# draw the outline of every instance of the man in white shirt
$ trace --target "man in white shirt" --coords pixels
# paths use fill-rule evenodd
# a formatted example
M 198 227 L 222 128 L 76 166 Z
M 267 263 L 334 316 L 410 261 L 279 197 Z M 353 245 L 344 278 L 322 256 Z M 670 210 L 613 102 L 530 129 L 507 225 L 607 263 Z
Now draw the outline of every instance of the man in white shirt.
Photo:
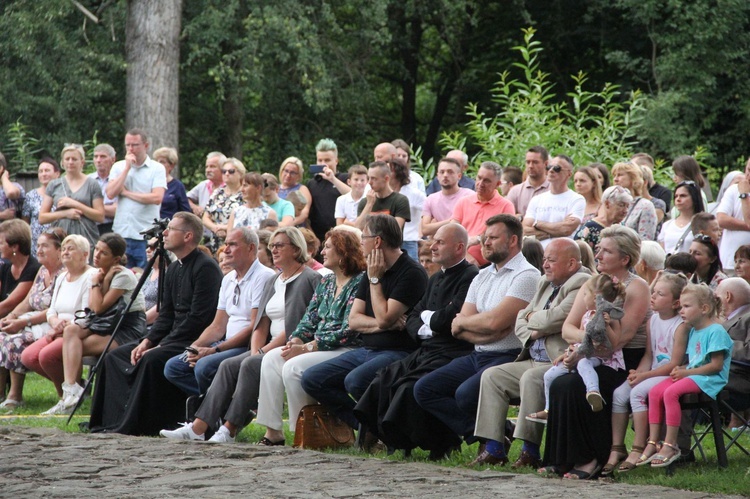
M 429 195 L 425 201 L 423 208 L 421 220 L 421 231 L 424 236 L 433 236 L 439 228 L 451 222 L 454 209 L 456 204 L 461 198 L 474 194 L 473 190 L 459 186 L 459 182 L 462 176 L 462 169 L 460 164 L 457 160 L 445 157 L 438 162 L 437 177 L 441 190 Z
M 745 169 L 745 175 L 738 175 L 739 182 L 730 186 L 726 191 L 717 210 L 716 216 L 719 226 L 724 230 L 719 244 L 720 258 L 724 271 L 730 275 L 734 275 L 734 253 L 741 245 L 750 244 L 750 196 L 750 160 L 747 161 Z
M 132 129 L 125 136 L 126 155 L 124 160 L 114 164 L 110 173 L 110 179 L 106 189 L 106 196 L 112 199 L 117 199 L 117 209 L 113 224 L 113 231 L 123 236 L 127 244 L 126 253 L 128 260 L 128 268 L 138 267 L 144 268 L 147 262 L 146 253 L 146 243 L 140 232 L 152 226 L 155 219 L 160 218 L 160 206 L 166 191 L 166 170 L 162 164 L 153 160 L 148 156 L 149 142 L 145 132 L 138 129 Z
M 523 222 L 525 236 L 535 236 L 545 248 L 554 237 L 572 237 L 575 231 L 581 223 L 585 208 L 585 198 L 568 188 L 568 182 L 573 174 L 573 165 L 571 159 L 563 155 L 558 155 L 551 159 L 546 166 L 547 172 L 547 177 L 550 187 L 549 191 L 532 198 L 529 204 Z
M 190 396 L 202 394 L 207 391 L 222 361 L 228 358 L 247 352 L 262 293 L 267 281 L 274 275 L 274 271 L 263 265 L 257 259 L 258 236 L 251 228 L 239 227 L 232 230 L 226 238 L 225 263 L 233 269 L 223 278 L 216 313 L 213 321 L 183 354 L 171 358 L 165 365 L 164 374 L 168 380 Z M 197 352 L 192 354 L 190 348 Z

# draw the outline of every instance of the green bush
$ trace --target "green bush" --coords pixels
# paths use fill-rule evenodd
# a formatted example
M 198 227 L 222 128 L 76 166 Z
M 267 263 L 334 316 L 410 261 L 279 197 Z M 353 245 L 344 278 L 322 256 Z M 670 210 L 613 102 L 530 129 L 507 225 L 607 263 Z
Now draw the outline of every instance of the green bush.
M 582 72 L 572 76 L 575 86 L 563 101 L 559 100 L 548 74 L 540 70 L 541 42 L 534 40 L 535 29 L 524 29 L 524 44 L 513 48 L 521 55 L 521 61 L 513 64 L 523 75 L 514 79 L 509 70 L 504 71 L 496 85 L 491 91 L 492 98 L 500 110 L 496 115 L 490 115 L 480 110 L 476 104 L 469 104 L 467 113 L 470 119 L 463 129 L 442 134 L 440 143 L 445 148 L 461 148 L 465 146 L 471 151 L 478 151 L 472 155 L 470 171 L 475 171 L 481 161 L 492 160 L 503 166 L 524 166 L 525 150 L 535 145 L 543 145 L 553 154 L 568 154 L 578 166 L 599 161 L 610 166 L 614 163 L 630 156 L 634 149 L 638 118 L 643 109 L 643 97 L 638 91 L 623 96 L 616 85 L 606 83 L 601 91 L 590 91 L 583 88 L 588 76 Z

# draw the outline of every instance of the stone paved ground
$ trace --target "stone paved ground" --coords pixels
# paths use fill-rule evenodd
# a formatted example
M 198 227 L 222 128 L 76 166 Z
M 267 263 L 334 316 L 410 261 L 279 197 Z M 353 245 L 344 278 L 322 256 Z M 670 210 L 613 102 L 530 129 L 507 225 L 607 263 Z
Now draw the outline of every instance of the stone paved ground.
M 267 448 L 246 444 L 219 445 L 204 443 L 166 441 L 162 439 L 101 435 L 72 434 L 49 428 L 26 428 L 0 426 L 0 497 L 98 497 L 130 497 L 145 498 L 168 497 L 227 497 L 231 496 L 309 498 L 386 497 L 469 497 L 474 498 L 506 496 L 548 498 L 571 497 L 644 497 L 686 499 L 710 496 L 660 487 L 586 482 L 575 483 L 526 475 L 443 467 L 432 465 L 328 454 L 290 448 Z

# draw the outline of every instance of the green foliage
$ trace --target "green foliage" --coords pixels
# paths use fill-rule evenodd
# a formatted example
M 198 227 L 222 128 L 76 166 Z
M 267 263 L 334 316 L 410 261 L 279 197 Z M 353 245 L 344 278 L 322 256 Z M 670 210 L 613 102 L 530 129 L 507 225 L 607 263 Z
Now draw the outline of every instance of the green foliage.
M 542 71 L 540 57 L 542 50 L 541 43 L 534 39 L 535 29 L 523 29 L 524 44 L 513 48 L 521 55 L 521 60 L 512 64 L 522 75 L 514 78 L 509 69 L 501 73 L 499 81 L 491 91 L 493 100 L 498 104 L 499 112 L 493 115 L 480 110 L 476 103 L 468 106 L 469 120 L 464 129 L 442 134 L 441 145 L 455 149 L 466 143 L 471 152 L 474 171 L 482 161 L 491 160 L 504 166 L 524 164 L 525 150 L 538 144 L 544 145 L 552 154 L 562 153 L 571 156 L 576 164 L 602 162 L 609 165 L 630 155 L 636 143 L 637 120 L 642 109 L 642 95 L 636 91 L 627 96 L 623 96 L 616 85 L 607 84 L 599 91 L 591 91 L 584 88 L 587 77 L 582 71 L 573 76 L 574 89 L 566 94 L 567 102 L 557 100 L 549 74 Z
M 21 117 L 15 122 L 8 127 L 7 136 L 7 141 L 4 146 L 4 152 L 8 161 L 8 168 L 11 173 L 23 171 L 32 171 L 36 169 L 37 163 L 36 156 L 40 153 L 42 149 L 39 145 L 39 140 L 31 135 L 29 127 L 21 122 Z

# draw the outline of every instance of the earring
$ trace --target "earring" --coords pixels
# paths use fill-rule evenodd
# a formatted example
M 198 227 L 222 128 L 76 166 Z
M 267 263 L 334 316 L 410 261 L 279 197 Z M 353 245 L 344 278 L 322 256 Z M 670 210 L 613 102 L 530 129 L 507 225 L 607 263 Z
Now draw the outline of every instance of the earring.
M 12 255 L 15 256 L 16 256 L 16 252 L 14 251 Z

